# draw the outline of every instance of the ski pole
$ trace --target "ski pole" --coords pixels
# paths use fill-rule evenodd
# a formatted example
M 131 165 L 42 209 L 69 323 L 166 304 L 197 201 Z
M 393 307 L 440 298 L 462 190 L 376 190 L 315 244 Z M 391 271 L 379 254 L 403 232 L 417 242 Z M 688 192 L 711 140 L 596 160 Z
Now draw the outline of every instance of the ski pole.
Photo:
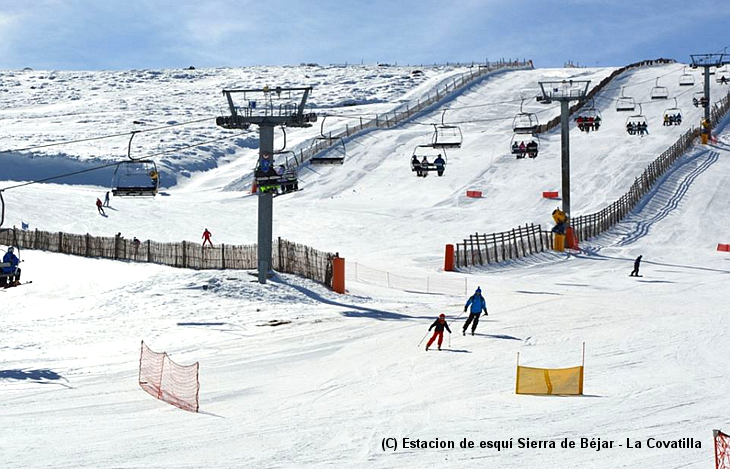
M 419 342 L 417 346 L 418 347 L 420 347 L 422 342 L 423 342 L 428 335 L 430 331 L 430 329 Z
M 450 349 L 451 347 L 451 333 L 449 333 L 449 340 L 448 345 Z

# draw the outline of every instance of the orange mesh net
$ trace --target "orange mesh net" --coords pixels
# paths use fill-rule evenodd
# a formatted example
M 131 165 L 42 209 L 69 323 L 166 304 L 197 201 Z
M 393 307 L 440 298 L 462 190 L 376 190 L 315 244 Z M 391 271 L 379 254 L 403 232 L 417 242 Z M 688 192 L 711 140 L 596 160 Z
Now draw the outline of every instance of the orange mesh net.
M 183 366 L 172 361 L 166 353 L 154 352 L 142 341 L 139 370 L 139 384 L 141 388 L 154 397 L 184 410 L 197 412 L 199 408 L 199 380 L 198 375 L 199 363 Z
M 579 395 L 583 394 L 583 366 L 560 369 L 534 368 L 531 367 L 517 366 L 516 391 L 517 394 L 561 395 Z

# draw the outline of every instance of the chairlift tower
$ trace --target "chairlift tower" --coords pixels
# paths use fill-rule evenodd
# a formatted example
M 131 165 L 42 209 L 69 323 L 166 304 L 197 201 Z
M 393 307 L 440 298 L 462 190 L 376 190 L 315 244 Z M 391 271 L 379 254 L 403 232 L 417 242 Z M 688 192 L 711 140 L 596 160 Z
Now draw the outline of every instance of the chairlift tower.
M 562 209 L 568 218 L 566 222 L 566 228 L 570 226 L 571 201 L 570 196 L 570 163 L 569 140 L 570 116 L 569 106 L 571 101 L 585 101 L 590 80 L 564 80 L 560 81 L 540 81 L 539 84 L 542 91 L 541 103 L 548 104 L 555 100 L 561 102 L 561 161 L 562 183 Z
M 730 63 L 728 54 L 723 53 L 713 53 L 709 54 L 691 54 L 692 63 L 691 67 L 695 69 L 699 67 L 703 67 L 704 83 L 704 96 L 706 103 L 704 107 L 704 119 L 709 125 L 710 121 L 710 76 L 715 73 L 710 72 L 710 68 L 714 67 L 718 68 L 726 64 Z M 709 140 L 711 135 L 707 135 Z
M 274 128 L 278 126 L 287 127 L 308 127 L 318 119 L 316 113 L 304 113 L 306 101 L 313 88 L 305 87 L 283 88 L 279 87 L 271 88 L 267 86 L 259 89 L 222 90 L 228 102 L 231 115 L 217 118 L 217 125 L 229 129 L 248 129 L 252 124 L 259 126 L 259 158 L 257 167 L 261 166 L 264 159 L 274 158 Z M 273 196 L 272 192 L 259 190 L 258 195 L 258 281 L 262 284 L 266 283 L 267 275 L 272 268 Z M 246 106 L 235 107 L 232 95 L 242 93 Z M 249 96 L 256 96 L 262 94 L 264 98 L 264 104 L 259 107 L 254 100 L 248 100 Z M 284 94 L 288 97 L 288 102 L 274 105 L 274 98 L 280 100 Z M 293 94 L 302 93 L 299 104 L 292 100 Z

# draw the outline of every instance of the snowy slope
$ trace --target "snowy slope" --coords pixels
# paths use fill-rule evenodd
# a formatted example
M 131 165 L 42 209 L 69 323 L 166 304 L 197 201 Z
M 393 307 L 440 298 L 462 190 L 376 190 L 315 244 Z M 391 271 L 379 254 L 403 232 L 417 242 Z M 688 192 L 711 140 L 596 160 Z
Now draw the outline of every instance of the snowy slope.
M 444 467 L 712 467 L 711 429 L 727 426 L 727 319 L 721 313 L 730 267 L 730 258 L 713 250 L 717 242 L 727 242 L 730 131 L 725 131 L 715 147 L 697 148 L 682 158 L 652 195 L 617 229 L 588 243 L 580 255 L 544 257 L 455 275 L 486 290 L 490 316 L 483 318 L 476 337 L 460 336 L 462 296 L 416 294 L 352 283 L 345 297 L 293 276 L 282 276 L 262 287 L 244 271 L 200 272 L 24 251 L 24 277 L 35 283 L 0 293 L 5 313 L 0 316 L 0 420 L 6 430 L 0 440 L 0 458 L 15 467 Z M 417 123 L 440 119 L 439 109 L 397 129 L 369 133 L 348 146 L 350 157 L 342 168 L 325 168 L 304 176 L 311 186 L 298 194 L 275 199 L 275 234 L 324 249 L 339 251 L 349 259 L 395 272 L 426 276 L 438 269 L 444 244 L 474 231 L 499 230 L 530 221 L 546 222 L 555 202 L 541 201 L 541 190 L 559 189 L 559 131 L 547 136 L 537 160 L 516 160 L 507 154 L 511 120 L 519 105 L 494 103 L 516 99 L 538 80 L 577 71 L 536 70 L 510 73 L 482 82 L 448 104 L 447 120 L 502 117 L 497 121 L 463 125 L 465 146 L 451 153 L 445 178 L 416 179 L 407 165 L 413 146 L 431 137 L 429 127 Z M 151 201 L 115 200 L 108 219 L 97 218 L 92 202 L 104 187 L 37 185 L 6 192 L 10 224 L 28 220 L 33 228 L 134 236 L 162 240 L 197 239 L 206 225 L 219 243 L 255 241 L 255 197 L 218 190 L 229 175 L 220 167 Z M 605 121 L 601 131 L 587 135 L 571 130 L 574 177 L 573 201 L 577 214 L 598 209 L 624 192 L 644 167 L 699 118 L 699 111 L 680 99 L 686 125 L 663 129 L 658 120 L 667 103 L 644 105 L 652 134 L 641 139 L 624 134 L 625 115 L 613 112 L 610 100 L 596 100 Z M 631 440 L 696 438 L 702 449 L 617 449 L 405 450 L 382 452 L 381 439 L 391 437 L 487 440 L 589 438 Z M 201 362 L 201 414 L 188 414 L 151 398 L 135 384 L 141 339 L 181 363 Z M 581 342 L 587 342 L 584 398 L 546 398 L 514 395 L 514 368 L 517 351 L 526 366 L 567 367 L 580 364 Z M 621 79 L 637 100 L 645 100 L 657 76 L 664 74 L 674 95 L 679 64 L 635 70 Z M 427 353 L 417 346 L 436 314 L 446 311 L 454 333 L 448 351 Z M 531 101 L 524 104 L 546 121 L 558 111 Z M 627 277 L 636 255 L 644 254 L 641 279 Z M 463 198 L 466 188 L 484 189 L 486 199 L 473 201 Z M 578 70 L 598 82 L 610 69 Z M 261 325 L 274 318 L 293 321 L 277 328 Z M 605 92 L 612 99 L 620 89 Z

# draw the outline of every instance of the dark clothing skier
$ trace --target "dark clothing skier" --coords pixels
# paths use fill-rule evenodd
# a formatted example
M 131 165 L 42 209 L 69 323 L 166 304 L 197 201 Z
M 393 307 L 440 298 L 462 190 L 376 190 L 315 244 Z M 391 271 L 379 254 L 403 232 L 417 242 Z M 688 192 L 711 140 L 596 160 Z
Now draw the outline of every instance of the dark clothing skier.
M 470 314 L 463 327 L 463 335 L 465 335 L 467 328 L 471 323 L 471 333 L 474 334 L 478 324 L 480 315 L 482 311 L 488 316 L 488 313 L 485 300 L 481 294 L 481 288 L 478 286 L 475 292 L 468 300 L 464 308 L 464 313 L 471 305 Z
M 631 276 L 639 276 L 639 269 L 642 258 L 642 255 L 639 255 L 636 259 L 634 263 L 634 268 L 630 275 Z
M 20 260 L 14 253 L 14 247 L 9 247 L 3 258 L 2 262 L 9 264 L 7 267 L 2 267 L 1 271 L 2 273 L 2 277 L 0 277 L 0 287 L 15 286 L 19 284 L 21 271 L 18 267 Z
M 108 190 L 105 195 L 105 199 L 103 205 L 105 207 L 110 207 L 110 193 Z
M 444 329 L 451 333 L 451 331 L 445 319 L 445 314 L 441 314 L 434 322 L 429 328 L 429 330 L 436 328 L 433 335 L 428 342 L 426 346 L 426 352 L 433 342 L 438 338 L 438 350 L 441 350 L 441 346 L 443 341 L 443 337 Z

